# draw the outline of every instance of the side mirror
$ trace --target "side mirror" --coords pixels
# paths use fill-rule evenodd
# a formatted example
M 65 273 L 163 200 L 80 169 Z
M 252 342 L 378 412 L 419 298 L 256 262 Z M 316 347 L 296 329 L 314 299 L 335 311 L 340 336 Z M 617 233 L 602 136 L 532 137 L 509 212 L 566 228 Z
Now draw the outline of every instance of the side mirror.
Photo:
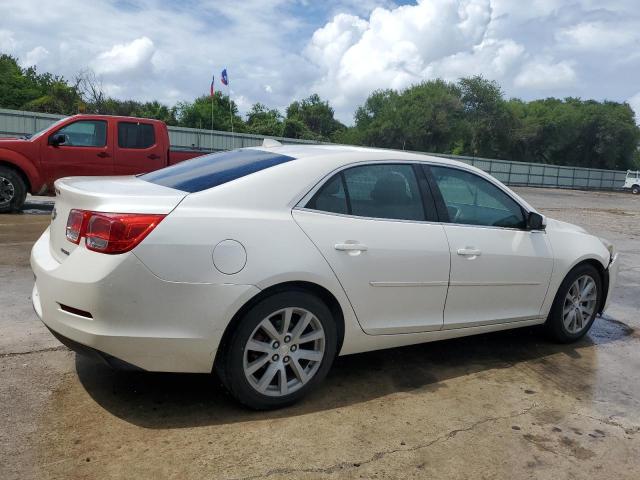
M 530 212 L 527 219 L 527 230 L 545 230 L 546 226 L 546 220 L 544 216 L 536 212 Z
M 58 146 L 65 143 L 65 135 L 63 134 L 53 134 L 49 139 L 49 144 L 54 146 Z

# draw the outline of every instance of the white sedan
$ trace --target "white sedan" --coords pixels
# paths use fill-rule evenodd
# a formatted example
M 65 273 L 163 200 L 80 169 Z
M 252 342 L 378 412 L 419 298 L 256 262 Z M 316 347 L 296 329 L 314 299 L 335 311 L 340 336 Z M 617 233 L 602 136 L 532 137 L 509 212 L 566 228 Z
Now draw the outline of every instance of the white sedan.
M 335 356 L 540 324 L 558 341 L 568 342 L 581 338 L 606 306 L 617 275 L 616 253 L 610 244 L 576 226 L 542 217 L 524 200 L 488 174 L 462 163 L 430 156 L 393 151 L 336 146 L 266 146 L 208 155 L 137 177 L 75 177 L 56 181 L 57 197 L 51 225 L 33 247 L 31 262 L 36 278 L 32 299 L 36 312 L 53 334 L 70 347 L 97 355 L 112 365 L 167 372 L 216 372 L 229 391 L 243 404 L 259 409 L 279 407 L 298 400 L 325 377 Z

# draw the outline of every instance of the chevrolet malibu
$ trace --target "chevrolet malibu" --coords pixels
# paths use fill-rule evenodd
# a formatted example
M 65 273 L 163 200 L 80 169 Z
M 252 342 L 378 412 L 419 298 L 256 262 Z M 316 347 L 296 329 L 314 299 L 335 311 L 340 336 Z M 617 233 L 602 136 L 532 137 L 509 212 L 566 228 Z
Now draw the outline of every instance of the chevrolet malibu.
M 265 142 L 265 146 L 208 155 L 141 176 L 64 178 L 55 183 L 57 197 L 51 224 L 32 248 L 31 262 L 36 278 L 32 299 L 36 313 L 56 337 L 73 349 L 96 355 L 113 366 L 155 371 L 216 373 L 231 394 L 248 407 L 264 409 L 288 405 L 302 397 L 325 377 L 336 356 L 541 324 L 555 341 L 571 342 L 583 337 L 606 306 L 617 275 L 616 253 L 610 244 L 576 226 L 546 218 L 495 178 L 473 167 L 447 159 L 395 151 L 333 146 L 281 146 Z

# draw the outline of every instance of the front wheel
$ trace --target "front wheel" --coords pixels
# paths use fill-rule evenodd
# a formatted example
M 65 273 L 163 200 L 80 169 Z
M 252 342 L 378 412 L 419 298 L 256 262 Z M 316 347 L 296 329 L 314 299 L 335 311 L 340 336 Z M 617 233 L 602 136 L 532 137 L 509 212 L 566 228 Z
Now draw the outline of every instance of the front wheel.
M 279 293 L 260 301 L 245 314 L 224 349 L 220 364 L 217 369 L 222 381 L 233 396 L 242 403 L 252 408 L 260 410 L 277 408 L 292 404 L 305 395 L 325 377 L 336 355 L 337 333 L 334 320 L 329 309 L 320 299 L 306 292 L 293 291 Z
M 25 183 L 21 176 L 13 169 L 2 166 L 0 166 L 0 213 L 5 213 L 22 209 L 27 193 L 27 188 Z
M 640 194 L 640 185 L 633 185 L 631 189 L 632 194 L 636 195 L 639 194 Z
M 556 340 L 563 343 L 569 343 L 577 340 L 584 336 L 591 327 L 598 312 L 602 296 L 602 281 L 599 273 L 592 265 L 584 264 L 576 267 L 568 273 L 558 290 L 548 318 L 545 324 L 548 333 Z

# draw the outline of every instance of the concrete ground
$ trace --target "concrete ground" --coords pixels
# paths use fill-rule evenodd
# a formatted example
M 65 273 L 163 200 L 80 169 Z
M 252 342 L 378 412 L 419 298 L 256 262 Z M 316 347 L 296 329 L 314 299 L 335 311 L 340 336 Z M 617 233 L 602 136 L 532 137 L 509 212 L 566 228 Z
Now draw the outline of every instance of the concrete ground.
M 530 189 L 518 189 L 524 198 L 550 216 L 573 222 L 615 242 L 622 254 L 619 283 L 606 316 L 597 320 L 588 336 L 575 345 L 550 344 L 533 328 L 338 358 L 328 379 L 311 396 L 292 408 L 268 413 L 251 412 L 238 407 L 209 376 L 115 372 L 76 355 L 60 345 L 38 321 L 29 303 L 33 277 L 28 264 L 29 248 L 48 223 L 48 206 L 31 200 L 27 214 L 0 216 L 0 479 L 57 478 L 87 479 L 124 478 L 235 479 L 268 478 L 420 478 L 487 479 L 640 478 L 640 199 L 629 194 Z

